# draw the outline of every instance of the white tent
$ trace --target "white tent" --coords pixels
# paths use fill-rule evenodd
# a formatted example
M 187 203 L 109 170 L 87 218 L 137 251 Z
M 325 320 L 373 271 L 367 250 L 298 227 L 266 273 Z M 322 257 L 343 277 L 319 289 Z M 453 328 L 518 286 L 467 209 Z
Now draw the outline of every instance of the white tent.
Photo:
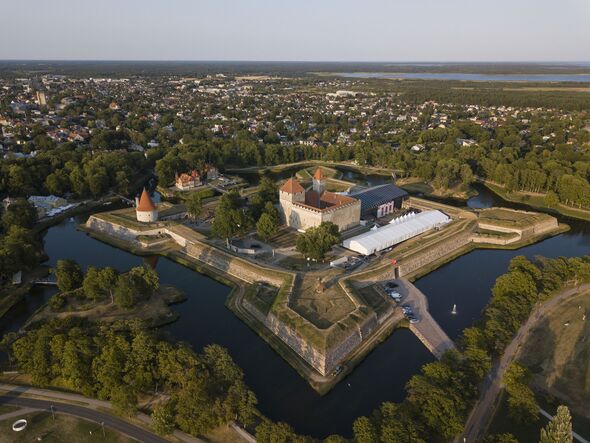
M 443 213 L 437 210 L 432 210 L 419 213 L 410 213 L 392 220 L 388 225 L 379 228 L 351 238 L 344 240 L 342 244 L 345 248 L 350 249 L 364 255 L 370 255 L 416 236 L 433 228 L 438 227 L 450 222 L 450 218 Z

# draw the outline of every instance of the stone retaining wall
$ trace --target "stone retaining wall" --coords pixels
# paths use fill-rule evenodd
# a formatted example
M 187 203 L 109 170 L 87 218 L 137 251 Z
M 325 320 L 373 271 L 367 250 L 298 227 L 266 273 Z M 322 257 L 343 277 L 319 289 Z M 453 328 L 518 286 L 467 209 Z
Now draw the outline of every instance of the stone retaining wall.
M 322 375 L 326 376 L 336 369 L 336 367 L 349 357 L 358 347 L 366 339 L 378 328 L 380 323 L 377 318 L 376 314 L 370 315 L 360 324 L 358 328 L 351 328 L 350 333 L 337 344 L 323 351 L 319 350 L 302 337 L 298 331 L 291 327 L 270 311 L 269 315 L 265 315 L 256 308 L 253 304 L 246 300 L 243 300 L 242 304 L 246 310 L 301 357 L 305 361 Z M 337 323 L 331 327 L 336 328 L 340 327 Z
M 408 275 L 446 256 L 450 255 L 457 250 L 463 247 L 471 242 L 475 225 L 449 238 L 444 240 L 432 247 L 428 248 L 400 261 L 399 268 L 399 275 L 404 276 Z
M 221 251 L 216 248 L 200 243 L 189 243 L 185 248 L 187 255 L 197 259 L 202 262 L 222 272 L 225 272 L 248 283 L 263 282 L 279 287 L 281 286 L 284 280 L 284 276 L 280 273 L 264 272 L 256 268 L 256 266 Z

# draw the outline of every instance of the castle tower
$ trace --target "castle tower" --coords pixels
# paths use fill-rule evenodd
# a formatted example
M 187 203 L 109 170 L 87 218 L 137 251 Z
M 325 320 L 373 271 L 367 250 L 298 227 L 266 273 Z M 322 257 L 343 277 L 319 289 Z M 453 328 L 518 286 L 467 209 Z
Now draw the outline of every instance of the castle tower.
M 322 168 L 318 168 L 315 172 L 313 179 L 312 189 L 320 196 L 325 190 L 325 178 L 321 169 Z
M 291 210 L 294 203 L 305 203 L 305 190 L 297 180 L 292 178 L 286 181 L 279 190 L 280 213 L 283 219 L 289 227 L 291 224 Z
M 149 223 L 157 221 L 159 216 L 158 210 L 156 206 L 153 202 L 149 194 L 145 188 L 144 188 L 140 198 L 138 200 L 136 197 L 136 217 L 139 222 Z

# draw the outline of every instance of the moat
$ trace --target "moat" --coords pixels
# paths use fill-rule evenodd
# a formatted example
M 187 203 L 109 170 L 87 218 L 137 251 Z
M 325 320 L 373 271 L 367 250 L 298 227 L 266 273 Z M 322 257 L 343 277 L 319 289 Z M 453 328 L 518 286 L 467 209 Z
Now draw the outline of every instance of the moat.
M 230 289 L 213 280 L 163 258 L 154 259 L 162 283 L 175 285 L 190 297 L 187 301 L 174 307 L 181 314 L 178 321 L 164 328 L 177 339 L 188 342 L 197 350 L 208 343 L 218 343 L 228 348 L 233 358 L 245 371 L 247 384 L 257 393 L 260 409 L 272 419 L 289 422 L 298 432 L 320 437 L 335 433 L 350 435 L 352 421 L 359 415 L 368 414 L 384 400 L 399 401 L 404 397 L 404 385 L 421 365 L 434 359 L 413 334 L 406 330 L 398 330 L 372 352 L 354 372 L 324 397 L 319 397 L 296 372 L 247 326 L 223 305 Z M 445 265 L 417 281 L 415 285 L 428 296 L 432 315 L 452 339 L 456 338 L 462 329 L 473 323 L 489 299 L 490 291 L 496 277 L 505 272 L 508 261 L 516 255 L 576 256 L 590 253 L 590 227 L 587 223 L 565 220 L 573 228 L 568 232 L 516 251 L 496 250 L 476 250 Z M 77 230 L 75 225 L 84 219 L 67 222 L 49 229 L 44 239 L 50 267 L 60 258 L 76 259 L 81 265 L 112 266 L 124 270 L 141 263 L 144 259 L 102 243 Z M 30 314 L 55 291 L 48 288 L 36 288 L 26 300 L 9 314 L 10 323 L 0 325 L 2 331 L 18 329 Z M 512 206 L 480 188 L 480 195 L 468 201 L 469 206 L 479 207 L 497 204 Z M 451 315 L 451 308 L 456 302 L 458 315 Z

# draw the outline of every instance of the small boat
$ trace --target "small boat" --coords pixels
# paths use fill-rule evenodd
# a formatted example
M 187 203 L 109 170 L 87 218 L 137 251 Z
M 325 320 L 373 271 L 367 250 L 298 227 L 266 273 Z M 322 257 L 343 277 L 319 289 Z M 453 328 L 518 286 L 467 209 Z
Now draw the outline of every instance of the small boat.
M 457 306 L 458 305 L 454 304 L 451 312 L 453 315 L 457 314 Z

